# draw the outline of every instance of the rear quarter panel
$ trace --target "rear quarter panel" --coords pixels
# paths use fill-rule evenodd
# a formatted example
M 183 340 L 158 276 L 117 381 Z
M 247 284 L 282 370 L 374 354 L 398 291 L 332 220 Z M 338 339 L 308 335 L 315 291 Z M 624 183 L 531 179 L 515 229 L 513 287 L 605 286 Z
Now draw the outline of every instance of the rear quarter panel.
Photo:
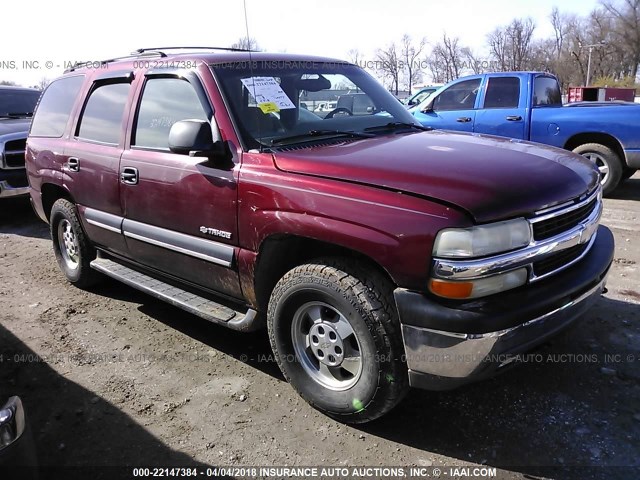
M 563 148 L 572 136 L 583 133 L 601 133 L 608 134 L 617 139 L 625 150 L 640 149 L 640 105 L 610 105 L 612 106 L 550 107 L 540 107 L 532 109 L 532 117 L 530 140 Z

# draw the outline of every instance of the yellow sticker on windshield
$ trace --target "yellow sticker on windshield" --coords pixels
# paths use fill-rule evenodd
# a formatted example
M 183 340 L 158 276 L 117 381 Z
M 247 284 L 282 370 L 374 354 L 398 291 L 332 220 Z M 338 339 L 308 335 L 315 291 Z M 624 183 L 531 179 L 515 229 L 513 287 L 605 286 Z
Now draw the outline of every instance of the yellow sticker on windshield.
M 264 103 L 259 103 L 258 106 L 263 113 L 266 114 L 274 112 L 279 112 L 280 110 L 276 103 L 274 102 L 262 102 Z

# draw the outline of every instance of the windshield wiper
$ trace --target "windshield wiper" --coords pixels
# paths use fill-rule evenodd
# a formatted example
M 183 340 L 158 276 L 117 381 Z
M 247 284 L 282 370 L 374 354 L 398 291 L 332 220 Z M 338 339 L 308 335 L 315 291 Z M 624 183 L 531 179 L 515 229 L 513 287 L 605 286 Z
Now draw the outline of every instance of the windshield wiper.
M 0 114 L 0 117 L 3 118 L 17 119 L 20 118 L 31 117 L 33 116 L 33 112 L 8 112 L 10 113 L 6 113 Z
M 404 122 L 392 122 L 382 125 L 370 127 L 363 129 L 368 132 L 372 131 L 385 130 L 395 130 L 402 129 L 411 128 L 422 131 L 430 131 L 434 129 L 431 127 L 427 127 L 420 125 L 412 123 Z
M 352 138 L 370 138 L 375 135 L 369 133 L 349 131 L 333 130 L 320 130 L 311 130 L 305 133 L 282 137 L 271 140 L 271 145 L 275 145 L 290 142 L 292 141 L 308 139 L 309 137 L 332 136 L 344 136 Z

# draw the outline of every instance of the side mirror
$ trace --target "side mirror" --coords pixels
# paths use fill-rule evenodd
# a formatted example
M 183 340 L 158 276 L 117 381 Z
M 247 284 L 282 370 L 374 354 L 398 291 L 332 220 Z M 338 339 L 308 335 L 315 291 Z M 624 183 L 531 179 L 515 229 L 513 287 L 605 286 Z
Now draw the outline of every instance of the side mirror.
M 422 113 L 432 113 L 434 110 L 433 105 L 436 98 L 437 97 L 429 97 L 428 101 L 427 102 L 421 110 Z
M 417 103 L 412 99 L 410 99 L 409 101 L 408 99 L 407 106 L 413 106 Z
M 217 125 L 201 120 L 188 119 L 176 122 L 170 129 L 168 142 L 170 151 L 174 153 L 192 156 L 212 157 L 224 155 L 225 149 Z

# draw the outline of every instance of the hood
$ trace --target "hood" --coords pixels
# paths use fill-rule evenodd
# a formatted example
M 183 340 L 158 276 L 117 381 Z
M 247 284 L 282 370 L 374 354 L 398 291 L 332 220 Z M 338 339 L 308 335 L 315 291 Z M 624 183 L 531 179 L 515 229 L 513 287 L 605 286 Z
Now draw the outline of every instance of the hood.
M 31 122 L 31 118 L 21 119 L 10 119 L 0 118 L 0 136 L 12 133 L 20 133 L 24 132 L 26 138 Z
M 274 160 L 277 167 L 288 172 L 318 176 L 359 183 L 413 194 L 456 206 L 467 211 L 477 222 L 482 223 L 531 214 L 535 211 L 574 199 L 595 188 L 600 180 L 597 171 L 589 161 L 578 155 L 559 149 L 521 141 L 483 135 L 441 131 L 389 135 L 331 145 L 306 148 L 291 147 L 275 151 Z

